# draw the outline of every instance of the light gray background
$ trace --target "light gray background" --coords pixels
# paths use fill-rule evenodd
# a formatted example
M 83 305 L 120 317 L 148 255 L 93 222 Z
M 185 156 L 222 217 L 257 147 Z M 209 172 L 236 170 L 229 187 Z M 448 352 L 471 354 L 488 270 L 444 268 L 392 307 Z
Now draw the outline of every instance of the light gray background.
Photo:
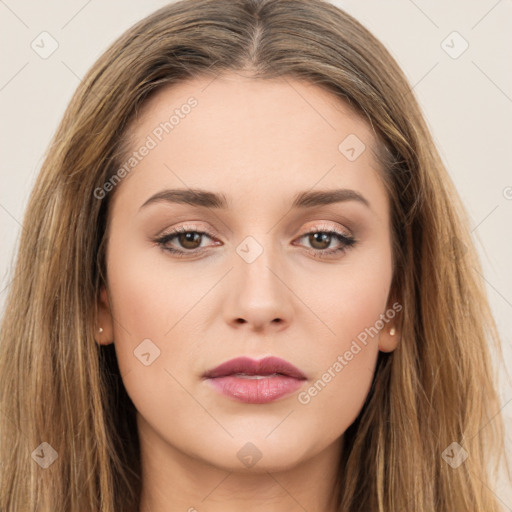
M 444 161 L 470 214 L 472 232 L 481 256 L 489 298 L 504 344 L 505 362 L 496 360 L 502 383 L 500 389 L 503 410 L 507 424 L 508 453 L 512 452 L 512 384 L 504 369 L 512 363 L 512 254 L 511 231 L 512 209 L 512 34 L 512 0 L 451 0 L 348 0 L 332 2 L 356 17 L 385 44 L 409 78 Z M 6 291 L 12 277 L 12 266 L 28 196 L 41 165 L 44 152 L 80 79 L 109 44 L 136 21 L 167 3 L 161 0 L 132 0 L 101 2 L 97 0 L 47 1 L 0 0 L 0 44 L 4 51 L 0 75 L 0 106 L 2 117 L 0 143 L 2 157 L 0 199 L 0 310 L 4 307 Z M 45 60 L 30 47 L 33 41 L 40 45 L 42 31 L 46 31 L 59 43 L 56 51 Z M 507 512 L 512 510 L 512 490 L 503 480 L 492 486 Z M 458 53 L 464 42 L 451 34 L 457 31 L 470 46 L 456 59 L 446 52 Z

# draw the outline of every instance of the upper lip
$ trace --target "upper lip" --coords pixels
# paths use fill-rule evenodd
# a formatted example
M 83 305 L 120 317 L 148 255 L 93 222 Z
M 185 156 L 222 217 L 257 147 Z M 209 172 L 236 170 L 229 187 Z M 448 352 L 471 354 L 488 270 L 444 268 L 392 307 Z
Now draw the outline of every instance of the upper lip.
M 246 357 L 239 357 L 229 360 L 206 372 L 203 376 L 206 378 L 211 378 L 222 377 L 235 374 L 258 375 L 265 376 L 263 375 L 280 374 L 296 378 L 302 380 L 307 377 L 296 367 L 287 361 L 277 357 L 272 356 L 257 360 Z

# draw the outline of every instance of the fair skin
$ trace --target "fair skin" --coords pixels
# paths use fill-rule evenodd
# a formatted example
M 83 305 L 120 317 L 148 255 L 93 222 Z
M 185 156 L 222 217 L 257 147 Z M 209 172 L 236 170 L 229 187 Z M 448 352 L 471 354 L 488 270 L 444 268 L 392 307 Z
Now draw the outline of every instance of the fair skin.
M 131 151 L 141 147 L 156 127 L 193 95 L 198 102 L 116 188 L 109 219 L 107 259 L 108 288 L 102 287 L 98 344 L 114 343 L 124 385 L 137 410 L 143 477 L 141 512 L 195 511 L 335 511 L 332 496 L 343 433 L 357 417 L 369 391 L 379 350 L 389 352 L 396 348 L 400 335 L 388 332 L 398 324 L 396 316 L 332 377 L 332 365 L 347 352 L 358 335 L 378 322 L 391 306 L 390 290 L 393 273 L 389 203 L 371 147 L 376 141 L 370 126 L 344 103 L 316 86 L 288 79 L 256 80 L 233 73 L 213 79 L 197 78 L 163 90 L 149 100 L 131 129 Z M 271 355 L 287 360 L 307 375 L 299 390 L 266 404 L 243 403 L 218 393 L 202 379 L 203 372 L 239 355 L 258 359 Z M 176 189 L 201 189 L 226 196 L 229 206 L 224 209 L 159 201 L 142 206 L 155 192 Z M 366 199 L 368 205 L 354 199 L 291 210 L 294 197 L 300 192 L 351 188 Z M 153 241 L 175 228 L 186 227 L 188 231 L 212 233 L 195 239 L 177 235 L 167 246 L 188 253 L 182 259 L 164 250 Z M 357 159 L 350 161 L 337 147 L 351 133 L 367 146 Z M 153 362 L 145 366 L 133 351 L 147 338 L 161 353 Z M 304 236 L 332 230 L 356 238 L 356 244 L 331 255 L 322 254 L 344 246 L 336 237 Z M 319 393 L 306 393 L 330 367 L 332 378 Z M 248 467 L 237 454 L 243 446 L 251 454 L 261 454 L 256 463 Z M 236 250 L 241 246 L 262 253 L 250 263 Z M 252 245 L 245 245 L 247 236 L 253 237 Z

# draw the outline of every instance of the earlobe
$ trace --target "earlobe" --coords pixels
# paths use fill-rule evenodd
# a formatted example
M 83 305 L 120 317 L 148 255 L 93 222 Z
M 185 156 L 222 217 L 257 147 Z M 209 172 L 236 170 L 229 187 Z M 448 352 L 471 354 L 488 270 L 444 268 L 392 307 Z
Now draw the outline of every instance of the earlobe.
M 392 326 L 387 326 L 381 331 L 379 341 L 379 350 L 383 352 L 390 352 L 394 351 L 397 347 L 400 340 L 400 334 L 394 325 L 390 325 Z
M 395 350 L 401 340 L 401 332 L 399 328 L 401 324 L 401 312 L 403 308 L 400 299 L 401 295 L 397 289 L 393 286 L 388 297 L 387 307 L 385 315 L 388 319 L 388 323 L 384 326 L 380 332 L 378 349 L 383 352 L 391 352 Z
M 102 284 L 100 291 L 100 296 L 98 302 L 98 315 L 97 324 L 95 327 L 95 340 L 100 345 L 107 345 L 113 343 L 113 327 L 112 316 L 108 297 L 108 293 L 105 286 Z

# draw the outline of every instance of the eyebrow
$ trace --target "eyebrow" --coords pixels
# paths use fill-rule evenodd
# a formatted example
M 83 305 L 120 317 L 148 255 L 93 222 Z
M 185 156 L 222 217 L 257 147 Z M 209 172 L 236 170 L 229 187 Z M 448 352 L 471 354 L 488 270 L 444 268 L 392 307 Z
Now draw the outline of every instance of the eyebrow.
M 229 201 L 225 195 L 199 189 L 167 189 L 156 193 L 147 199 L 141 206 L 139 210 L 153 203 L 161 202 L 170 203 L 185 204 L 202 207 L 220 209 L 228 209 Z M 357 191 L 349 189 L 336 189 L 332 190 L 311 191 L 301 192 L 294 196 L 291 208 L 296 209 L 312 208 L 313 207 L 348 201 L 356 201 L 370 208 L 369 201 Z

